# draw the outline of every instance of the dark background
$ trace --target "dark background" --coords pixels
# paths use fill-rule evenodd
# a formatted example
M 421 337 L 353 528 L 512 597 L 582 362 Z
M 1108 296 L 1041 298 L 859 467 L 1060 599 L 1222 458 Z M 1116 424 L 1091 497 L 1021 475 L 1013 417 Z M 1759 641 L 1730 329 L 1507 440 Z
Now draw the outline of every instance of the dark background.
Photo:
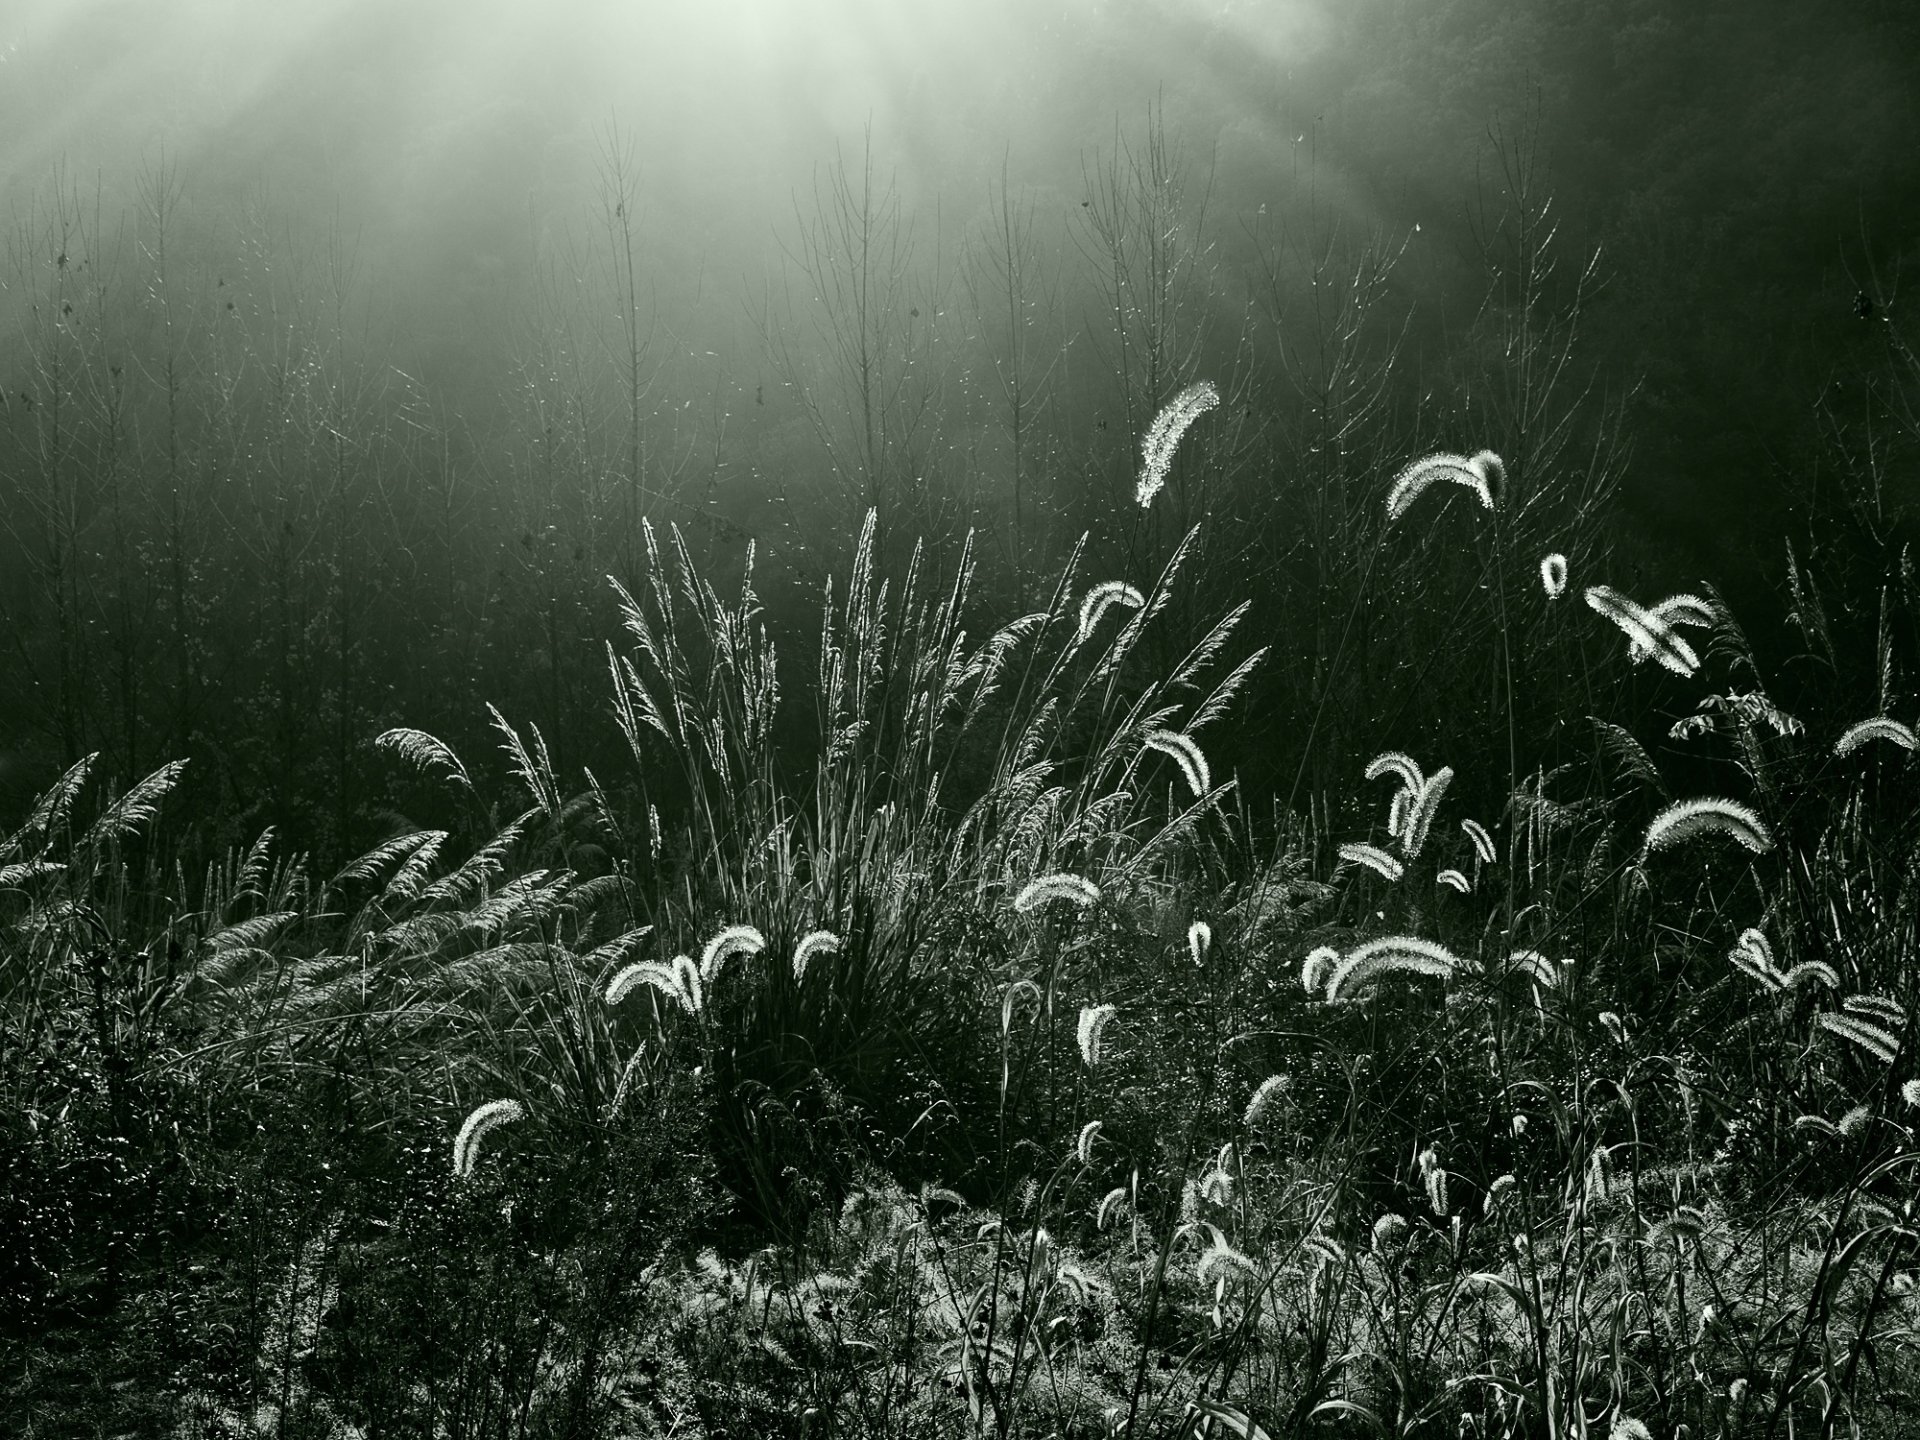
M 1914 374 L 1902 292 L 1920 244 L 1920 23 L 1899 3 L 1358 1 L 1338 4 L 716 4 L 697 8 L 625 4 L 27 4 L 0 21 L 0 204 L 10 221 L 1 320 L 5 795 L 38 792 L 55 766 L 97 748 L 122 775 L 186 754 L 217 839 L 271 822 L 330 852 L 395 822 L 368 738 L 399 722 L 481 742 L 484 699 L 536 720 L 567 767 L 611 741 L 600 681 L 615 618 L 603 576 L 641 574 L 637 512 L 682 525 L 706 562 L 737 578 L 750 536 L 773 623 L 805 637 L 821 579 L 845 560 L 865 501 L 943 554 L 973 525 L 1001 620 L 1085 527 L 1105 524 L 1110 562 L 1137 580 L 1171 534 L 1126 530 L 1137 433 L 1179 382 L 1216 377 L 1230 402 L 1195 430 L 1230 487 L 1192 507 L 1261 531 L 1265 569 L 1235 561 L 1259 601 L 1302 594 L 1306 537 L 1332 572 L 1327 528 L 1286 528 L 1340 484 L 1373 504 L 1401 462 L 1429 449 L 1522 451 L 1511 407 L 1519 334 L 1567 341 L 1559 399 L 1573 442 L 1527 484 L 1606 470 L 1606 577 L 1644 599 L 1711 580 L 1763 641 L 1782 616 L 1787 541 L 1802 563 L 1883 576 L 1900 563 Z M 886 484 L 836 464 L 828 443 L 850 411 L 807 241 L 835 181 L 870 167 L 897 285 L 878 304 L 915 428 L 889 443 Z M 1096 219 L 1106 166 L 1161 144 L 1169 160 L 1175 359 L 1151 384 L 1120 383 Z M 1030 223 L 1032 293 L 1018 320 L 1043 405 L 1027 443 L 1019 537 L 1008 539 L 1010 443 L 996 388 L 1013 361 L 987 283 L 997 192 Z M 1391 256 L 1354 343 L 1386 397 L 1323 472 L 1312 436 L 1330 290 Z M 1297 685 L 1280 736 L 1317 708 Z M 1290 629 L 1298 613 L 1277 601 L 1255 624 Z

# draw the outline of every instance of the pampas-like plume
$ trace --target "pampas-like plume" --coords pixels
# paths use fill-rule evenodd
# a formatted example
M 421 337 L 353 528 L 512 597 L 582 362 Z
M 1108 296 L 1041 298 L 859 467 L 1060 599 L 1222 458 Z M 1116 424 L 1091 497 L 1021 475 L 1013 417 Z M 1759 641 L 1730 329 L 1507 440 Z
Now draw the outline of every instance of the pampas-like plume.
M 1043 876 L 1029 883 L 1014 899 L 1013 908 L 1018 913 L 1025 914 L 1054 901 L 1065 900 L 1084 910 L 1099 901 L 1100 891 L 1092 882 L 1071 873 L 1060 872 Z
M 1405 813 L 1401 835 L 1402 854 L 1409 858 L 1416 857 L 1424 846 L 1439 803 L 1454 776 L 1453 768 L 1444 766 L 1430 777 L 1414 793 Z
M 1635 647 L 1651 655 L 1664 667 L 1683 677 L 1690 677 L 1698 670 L 1700 662 L 1697 654 L 1687 642 L 1676 633 L 1668 620 L 1647 610 L 1611 587 L 1601 585 L 1588 588 L 1584 593 L 1588 606 L 1618 625 L 1629 638 L 1631 656 L 1637 659 Z
M 826 930 L 815 930 L 805 935 L 796 946 L 793 957 L 793 975 L 796 982 L 803 978 L 811 958 L 817 954 L 837 952 L 843 943 L 835 934 Z
M 1780 990 L 1786 979 L 1775 968 L 1771 947 L 1762 931 L 1750 927 L 1742 932 L 1729 954 L 1730 963 L 1769 990 Z
M 1672 847 L 1703 835 L 1717 833 L 1725 835 L 1753 853 L 1765 853 L 1773 844 L 1770 832 L 1752 809 L 1738 802 L 1720 798 L 1703 797 L 1676 802 L 1663 809 L 1648 826 L 1643 847 L 1643 856 Z
M 1847 730 L 1835 744 L 1833 753 L 1838 757 L 1843 757 L 1871 740 L 1884 740 L 1911 752 L 1916 748 L 1917 738 L 1913 729 L 1897 721 L 1884 717 L 1876 717 L 1856 724 Z
M 1301 972 L 1301 984 L 1306 993 L 1313 994 L 1319 990 L 1326 975 L 1340 963 L 1341 957 L 1338 951 L 1330 946 L 1320 946 L 1311 951 L 1304 959 Z
M 1210 787 L 1210 767 L 1200 747 L 1187 735 L 1162 729 L 1154 729 L 1146 732 L 1142 740 L 1146 747 L 1171 756 L 1179 766 L 1196 798 L 1204 797 Z
M 1379 754 L 1369 761 L 1364 771 L 1365 778 L 1370 781 L 1390 773 L 1396 775 L 1408 790 L 1417 791 L 1425 785 L 1425 775 L 1418 763 L 1405 753 L 1397 751 L 1390 751 Z
M 1107 609 L 1116 603 L 1137 610 L 1144 606 L 1146 600 L 1138 589 L 1124 581 L 1113 580 L 1093 586 L 1082 600 L 1080 609 L 1077 642 L 1084 643 L 1091 635 Z
M 1824 1011 L 1817 1019 L 1821 1028 L 1861 1046 L 1883 1063 L 1891 1064 L 1898 1052 L 1899 1042 L 1897 1037 L 1884 1028 L 1856 1016 Z
M 465 1178 L 471 1175 L 481 1142 L 490 1131 L 501 1125 L 524 1119 L 525 1109 L 517 1099 L 501 1099 L 481 1105 L 468 1116 L 457 1134 L 453 1147 L 453 1170 L 456 1177 Z
M 1783 974 L 1783 987 L 1789 991 L 1794 991 L 1807 984 L 1818 982 L 1833 990 L 1839 990 L 1840 977 L 1833 967 L 1820 960 L 1808 960 L 1797 963 Z
M 1365 842 L 1348 842 L 1340 844 L 1338 852 L 1342 860 L 1362 865 L 1373 870 L 1391 882 L 1400 880 L 1405 869 L 1399 860 L 1381 849 Z
M 1396 973 L 1420 974 L 1443 978 L 1450 977 L 1461 965 L 1459 958 L 1439 944 L 1410 936 L 1391 936 L 1368 942 L 1349 952 L 1335 967 L 1327 982 L 1326 997 L 1329 1003 L 1341 1003 L 1356 991 L 1370 988 L 1374 982 Z
M 1847 996 L 1842 1003 L 1843 1010 L 1896 1027 L 1904 1026 L 1906 1021 L 1905 1011 L 1898 1001 L 1886 996 L 1870 993 Z
M 644 961 L 628 965 L 613 976 L 606 987 L 605 1000 L 609 1006 L 617 1006 L 636 988 L 644 983 L 665 994 L 686 1008 L 691 1009 L 688 998 L 683 992 L 673 966 L 658 962 Z
M 1100 1060 L 1102 1038 L 1105 1027 L 1116 1012 L 1116 1005 L 1110 1004 L 1083 1007 L 1080 1012 L 1077 1031 L 1078 1046 L 1084 1063 L 1090 1068 L 1096 1066 Z
M 1497 862 L 1497 851 L 1491 836 L 1484 826 L 1478 821 L 1464 817 L 1460 823 L 1462 831 L 1468 836 L 1481 863 L 1490 865 Z
M 1544 592 L 1549 600 L 1557 600 L 1564 594 L 1568 581 L 1568 563 L 1564 554 L 1554 553 L 1543 558 L 1540 564 L 1540 574 Z
M 1205 921 L 1195 921 L 1189 926 L 1188 937 L 1189 950 L 1196 967 L 1204 966 L 1212 941 L 1212 932 L 1210 927 Z
M 1086 1123 L 1080 1131 L 1075 1148 L 1076 1157 L 1084 1165 L 1091 1163 L 1093 1143 L 1104 1122 L 1096 1119 Z
M 444 742 L 424 731 L 408 727 L 397 727 L 386 731 L 376 737 L 373 743 L 376 749 L 390 750 L 402 759 L 422 769 L 444 768 L 468 793 L 473 793 L 474 787 L 466 769 L 454 751 Z
M 1650 607 L 1647 613 L 1656 620 L 1665 622 L 1668 626 L 1687 625 L 1699 628 L 1712 628 L 1717 614 L 1709 602 L 1695 595 L 1683 593 L 1671 596 Z M 1649 649 L 1638 640 L 1629 640 L 1629 660 L 1637 665 L 1648 657 Z
M 1436 453 L 1410 463 L 1397 474 L 1387 501 L 1387 520 L 1391 523 L 1400 519 L 1417 498 L 1435 481 L 1448 480 L 1473 490 L 1485 509 L 1492 511 L 1495 506 L 1495 491 L 1504 481 L 1504 467 L 1498 456 L 1490 451 L 1482 451 L 1470 458 L 1448 453 Z
M 1471 893 L 1471 884 L 1463 873 L 1455 869 L 1449 868 L 1437 872 L 1436 883 L 1446 885 L 1463 894 Z
M 1290 1078 L 1284 1074 L 1275 1074 L 1264 1080 L 1251 1096 L 1245 1112 L 1245 1124 L 1250 1129 L 1258 1127 L 1275 1103 L 1283 1097 L 1290 1084 Z
M 704 985 L 711 987 L 721 966 L 734 955 L 741 954 L 751 955 L 760 953 L 765 947 L 765 940 L 761 932 L 751 926 L 737 925 L 720 930 L 706 945 L 700 963 L 700 976 Z
M 1136 490 L 1136 500 L 1143 508 L 1149 506 L 1164 484 L 1179 444 L 1187 431 L 1200 415 L 1220 404 L 1220 393 L 1210 381 L 1199 381 L 1183 389 L 1157 414 L 1142 442 L 1142 467 Z

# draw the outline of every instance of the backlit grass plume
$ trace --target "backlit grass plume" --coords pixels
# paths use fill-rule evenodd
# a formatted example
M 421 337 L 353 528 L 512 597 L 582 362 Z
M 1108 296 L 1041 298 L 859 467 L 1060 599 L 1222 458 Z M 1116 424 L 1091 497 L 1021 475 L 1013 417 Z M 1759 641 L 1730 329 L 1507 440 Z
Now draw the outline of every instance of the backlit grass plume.
M 1698 670 L 1700 662 L 1697 653 L 1675 630 L 1670 621 L 1644 608 L 1611 587 L 1600 585 L 1590 587 L 1584 592 L 1587 604 L 1598 613 L 1613 621 L 1629 637 L 1631 657 L 1637 660 L 1650 654 L 1665 668 L 1683 677 L 1690 677 Z
M 1439 871 L 1436 875 L 1436 883 L 1448 886 L 1463 894 L 1471 893 L 1471 884 L 1463 873 L 1456 869 L 1448 868 Z
M 797 982 L 803 978 L 810 961 L 815 955 L 839 951 L 841 944 L 840 938 L 828 930 L 815 930 L 804 936 L 796 945 L 792 961 L 794 978 Z
M 1468 836 L 1480 861 L 1485 864 L 1491 865 L 1497 862 L 1497 850 L 1490 834 L 1479 821 L 1469 818 L 1463 818 L 1460 823 L 1461 830 Z
M 1187 735 L 1163 729 L 1154 729 L 1146 732 L 1143 738 L 1146 747 L 1170 756 L 1176 761 L 1196 798 L 1204 797 L 1210 787 L 1210 770 L 1204 754 L 1196 743 Z
M 1338 852 L 1342 860 L 1363 866 L 1374 871 L 1390 882 L 1398 881 L 1404 875 L 1404 868 L 1400 860 L 1380 848 L 1364 842 L 1349 842 L 1340 844 Z
M 1150 505 L 1163 486 L 1181 440 L 1197 418 L 1220 403 L 1219 392 L 1211 381 L 1199 381 L 1183 389 L 1157 414 L 1142 442 L 1142 465 L 1135 497 L 1143 508 Z
M 1716 621 L 1716 612 L 1709 602 L 1695 595 L 1683 593 L 1671 596 L 1650 607 L 1647 614 L 1671 627 L 1683 625 L 1699 628 L 1711 628 Z M 1645 660 L 1650 652 L 1646 646 L 1634 639 L 1629 646 L 1629 660 L 1637 664 Z
M 1504 464 L 1496 453 L 1484 450 L 1470 457 L 1447 453 L 1436 453 L 1410 463 L 1397 474 L 1387 500 L 1387 516 L 1389 523 L 1399 520 L 1422 493 L 1436 481 L 1451 481 L 1472 490 L 1484 508 L 1491 512 L 1495 507 L 1497 495 L 1505 480 Z
M 1698 837 L 1717 834 L 1725 836 L 1753 853 L 1764 853 L 1773 846 L 1772 835 L 1760 818 L 1750 807 L 1729 799 L 1705 797 L 1679 801 L 1664 808 L 1647 827 L 1642 856 L 1669 849 Z
M 1856 1044 L 1883 1063 L 1892 1064 L 1900 1048 L 1898 1037 L 1882 1025 L 1859 1015 L 1844 1014 L 1836 1012 L 1824 1012 L 1817 1018 L 1819 1027 L 1839 1037 Z
M 1195 921 L 1189 926 L 1188 937 L 1189 950 L 1194 964 L 1198 967 L 1204 966 L 1212 941 L 1212 929 L 1205 921 Z
M 1326 977 L 1341 961 L 1340 953 L 1331 946 L 1320 946 L 1312 950 L 1303 960 L 1300 979 L 1303 989 L 1310 995 L 1319 992 Z
M 525 1109 L 517 1099 L 501 1099 L 481 1105 L 468 1116 L 456 1136 L 453 1147 L 453 1170 L 456 1177 L 465 1178 L 471 1175 L 482 1141 L 489 1132 L 502 1125 L 524 1119 Z
M 1083 1007 L 1080 1011 L 1077 1030 L 1078 1047 L 1084 1063 L 1091 1069 L 1099 1063 L 1104 1030 L 1116 1012 L 1116 1005 L 1108 1003 L 1099 1005 Z
M 1441 799 L 1454 777 L 1453 768 L 1443 766 L 1413 792 L 1405 813 L 1400 834 L 1403 855 L 1410 859 L 1417 856 L 1424 847 L 1435 814 Z
M 1892 743 L 1910 752 L 1916 748 L 1916 735 L 1913 729 L 1899 722 L 1886 717 L 1876 717 L 1858 723 L 1851 727 L 1836 741 L 1833 752 L 1836 757 L 1844 757 L 1868 742 L 1877 740 Z
M 1540 564 L 1540 573 L 1543 589 L 1548 600 L 1557 600 L 1564 594 L 1568 583 L 1568 563 L 1564 554 L 1554 553 L 1543 558 Z
M 1378 755 L 1368 762 L 1363 773 L 1366 779 L 1370 781 L 1387 774 L 1396 775 L 1408 790 L 1417 791 L 1425 785 L 1424 770 L 1411 757 L 1400 751 L 1388 751 Z
M 1099 888 L 1092 882 L 1075 874 L 1061 872 L 1041 876 L 1023 888 L 1012 902 L 1016 913 L 1026 914 L 1055 901 L 1066 901 L 1084 910 L 1100 899 Z
M 1139 589 L 1124 581 L 1112 580 L 1091 587 L 1081 602 L 1079 614 L 1078 641 L 1082 644 L 1091 636 L 1107 609 L 1116 604 L 1139 610 L 1146 602 Z
M 1287 1074 L 1274 1074 L 1262 1082 L 1253 1093 L 1247 1106 L 1244 1117 L 1246 1126 L 1250 1129 L 1258 1127 L 1272 1108 L 1283 1096 L 1290 1083 Z
M 1775 968 L 1771 947 L 1763 933 L 1756 928 L 1749 928 L 1741 933 L 1728 957 L 1732 965 L 1767 990 L 1777 991 L 1783 988 L 1786 979 Z
M 1368 942 L 1352 950 L 1335 966 L 1327 982 L 1326 997 L 1330 1004 L 1352 999 L 1378 982 L 1395 974 L 1412 974 L 1449 978 L 1462 967 L 1459 958 L 1441 944 L 1410 936 L 1390 936 Z
M 712 937 L 704 949 L 700 964 L 701 981 L 710 989 L 720 969 L 728 959 L 741 954 L 751 955 L 760 953 L 765 947 L 765 940 L 761 932 L 751 926 L 738 925 L 725 928 Z

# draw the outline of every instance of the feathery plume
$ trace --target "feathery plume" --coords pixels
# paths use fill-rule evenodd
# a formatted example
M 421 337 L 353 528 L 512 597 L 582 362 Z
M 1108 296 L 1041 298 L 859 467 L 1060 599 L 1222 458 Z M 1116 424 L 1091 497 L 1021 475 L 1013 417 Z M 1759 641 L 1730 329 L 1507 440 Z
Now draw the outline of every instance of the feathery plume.
M 816 954 L 838 952 L 842 942 L 834 933 L 826 930 L 816 930 L 806 934 L 797 944 L 793 956 L 793 975 L 796 982 L 803 978 L 810 961 Z
M 1894 1026 L 1904 1026 L 1906 1018 L 1904 1009 L 1899 1002 L 1889 997 L 1872 993 L 1863 993 L 1845 997 L 1841 1007 L 1846 1011 Z
M 1060 872 L 1043 876 L 1029 883 L 1014 899 L 1013 908 L 1018 913 L 1025 914 L 1054 901 L 1066 900 L 1082 910 L 1099 901 L 1100 891 L 1092 882 L 1071 873 Z
M 705 987 L 700 970 L 689 956 L 682 954 L 675 956 L 671 962 L 675 984 L 683 1007 L 696 1017 L 703 1011 Z
M 1784 983 L 1784 977 L 1775 968 L 1771 947 L 1764 934 L 1759 929 L 1750 927 L 1742 932 L 1729 954 L 1730 963 L 1769 990 L 1780 990 Z
M 1128 1192 L 1126 1187 L 1115 1187 L 1102 1198 L 1096 1212 L 1096 1229 L 1104 1231 L 1112 1217 L 1128 1203 Z
M 1911 1107 L 1920 1107 L 1920 1079 L 1909 1079 L 1901 1084 L 1901 1095 L 1904 1102 Z
M 1647 615 L 1670 626 L 1686 625 L 1698 628 L 1711 628 L 1716 619 L 1716 613 L 1709 602 L 1695 595 L 1682 593 L 1667 598 L 1648 608 Z M 1650 652 L 1647 646 L 1637 639 L 1631 639 L 1629 645 L 1629 660 L 1636 665 L 1645 660 Z
M 1204 966 L 1212 941 L 1212 932 L 1210 927 L 1205 921 L 1195 921 L 1189 926 L 1188 941 L 1191 957 L 1196 967 Z
M 1462 831 L 1468 836 L 1481 863 L 1490 865 L 1497 862 L 1497 850 L 1490 834 L 1480 822 L 1469 818 L 1463 818 L 1460 823 Z
M 1837 757 L 1844 757 L 1867 742 L 1877 740 L 1890 742 L 1910 752 L 1916 748 L 1916 735 L 1913 729 L 1897 721 L 1884 717 L 1876 717 L 1856 724 L 1848 729 L 1835 744 L 1833 753 Z
M 1200 415 L 1220 404 L 1220 393 L 1210 381 L 1200 381 L 1186 387 L 1163 407 L 1150 426 L 1142 442 L 1142 467 L 1136 488 L 1136 500 L 1143 508 L 1149 506 L 1164 484 L 1179 444 L 1187 431 Z
M 1629 637 L 1631 657 L 1635 647 L 1654 657 L 1662 666 L 1683 677 L 1690 677 L 1698 670 L 1700 662 L 1697 654 L 1687 642 L 1675 632 L 1669 621 L 1647 610 L 1611 587 L 1599 584 L 1584 591 L 1587 604 L 1598 613 L 1613 621 Z
M 1429 777 L 1414 794 L 1405 813 L 1401 836 L 1402 852 L 1408 859 L 1416 856 L 1423 848 L 1440 801 L 1454 777 L 1452 767 L 1444 766 Z
M 1104 1122 L 1096 1119 L 1088 1122 L 1083 1126 L 1076 1141 L 1075 1154 L 1082 1165 L 1091 1164 L 1093 1144 Z
M 1403 788 L 1395 790 L 1389 806 L 1388 821 L 1388 835 L 1397 840 L 1404 834 L 1408 811 L 1416 792 Z
M 1092 586 L 1083 599 L 1079 611 L 1078 643 L 1084 643 L 1091 635 L 1108 608 L 1116 604 L 1135 609 L 1141 609 L 1145 603 L 1144 597 L 1138 589 L 1124 581 L 1114 580 Z
M 1187 735 L 1162 729 L 1154 729 L 1146 732 L 1143 738 L 1145 747 L 1171 756 L 1179 766 L 1196 798 L 1204 797 L 1210 787 L 1210 770 L 1206 758 L 1198 745 Z
M 1540 564 L 1540 576 L 1544 592 L 1549 600 L 1557 600 L 1564 594 L 1568 581 L 1568 563 L 1564 554 L 1554 553 L 1543 558 Z
M 1390 936 L 1365 943 L 1348 953 L 1333 970 L 1327 982 L 1326 997 L 1329 1003 L 1339 1003 L 1391 974 L 1407 973 L 1446 978 L 1462 967 L 1458 957 L 1439 944 L 1410 936 Z
M 704 949 L 700 964 L 700 974 L 703 985 L 711 987 L 720 968 L 728 959 L 738 954 L 755 955 L 765 948 L 764 936 L 757 929 L 743 924 L 724 928 L 710 940 Z
M 1390 882 L 1398 881 L 1404 873 L 1404 867 L 1399 860 L 1381 849 L 1365 842 L 1345 842 L 1338 847 L 1338 852 L 1342 860 L 1370 868 Z
M 1403 752 L 1387 751 L 1376 756 L 1365 766 L 1364 777 L 1370 781 L 1390 773 L 1396 775 L 1407 789 L 1417 791 L 1424 786 L 1426 777 L 1417 762 Z
M 1821 1028 L 1857 1044 L 1884 1063 L 1891 1064 L 1899 1050 L 1899 1038 L 1881 1026 L 1855 1016 L 1832 1012 L 1822 1012 L 1816 1021 Z
M 1437 872 L 1436 883 L 1446 885 L 1462 894 L 1471 893 L 1471 885 L 1466 876 L 1457 869 L 1448 868 Z
M 1301 972 L 1302 988 L 1311 995 L 1320 989 L 1326 975 L 1340 963 L 1341 957 L 1338 951 L 1329 946 L 1320 946 L 1311 951 L 1304 959 Z
M 610 1006 L 617 1006 L 638 986 L 646 984 L 660 991 L 684 1006 L 687 998 L 682 994 L 672 966 L 644 960 L 627 966 L 610 978 L 605 994 L 605 1002 Z
M 1783 987 L 1790 992 L 1817 982 L 1832 990 L 1839 990 L 1841 978 L 1831 965 L 1819 960 L 1808 960 L 1797 963 L 1785 972 L 1783 978 Z
M 1492 451 L 1483 451 L 1470 458 L 1448 453 L 1436 453 L 1410 463 L 1397 474 L 1387 500 L 1387 519 L 1390 524 L 1400 519 L 1417 498 L 1435 481 L 1445 480 L 1460 484 L 1472 490 L 1487 511 L 1495 508 L 1494 488 L 1504 480 L 1504 467 Z
M 453 1170 L 456 1177 L 465 1178 L 471 1175 L 481 1142 L 488 1133 L 501 1125 L 524 1119 L 525 1109 L 517 1099 L 503 1099 L 482 1104 L 468 1116 L 457 1134 L 453 1148 Z
M 1078 1045 L 1084 1063 L 1090 1068 L 1096 1066 L 1100 1058 L 1102 1036 L 1106 1026 L 1116 1012 L 1116 1005 L 1110 1004 L 1081 1007 L 1077 1030 Z
M 1290 1078 L 1284 1074 L 1275 1074 L 1263 1081 L 1252 1094 L 1245 1112 L 1245 1124 L 1250 1129 L 1257 1128 L 1274 1104 L 1283 1097 L 1290 1085 Z
M 1765 853 L 1773 844 L 1770 833 L 1760 818 L 1750 807 L 1729 799 L 1705 797 L 1675 802 L 1661 811 L 1648 826 L 1643 847 L 1643 856 L 1670 848 L 1700 836 L 1715 833 L 1723 834 L 1753 853 Z

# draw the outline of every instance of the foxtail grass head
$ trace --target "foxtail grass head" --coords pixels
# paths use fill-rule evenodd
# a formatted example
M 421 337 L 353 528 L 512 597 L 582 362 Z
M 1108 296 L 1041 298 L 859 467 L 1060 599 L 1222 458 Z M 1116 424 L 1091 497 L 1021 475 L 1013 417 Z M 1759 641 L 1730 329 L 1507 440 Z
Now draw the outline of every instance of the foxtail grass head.
M 1398 521 L 1421 495 L 1436 481 L 1449 481 L 1468 488 L 1488 512 L 1494 511 L 1505 482 L 1504 464 L 1495 452 L 1484 450 L 1470 457 L 1441 452 L 1411 462 L 1398 473 L 1389 492 L 1386 508 L 1388 523 Z
M 466 1119 L 454 1140 L 452 1162 L 455 1176 L 461 1178 L 471 1177 L 482 1141 L 495 1128 L 524 1119 L 524 1106 L 516 1099 L 502 1099 L 480 1105 Z
M 1163 487 L 1181 440 L 1199 416 L 1220 404 L 1220 394 L 1211 381 L 1200 381 L 1185 388 L 1164 406 L 1155 418 L 1142 442 L 1142 466 L 1136 488 L 1136 501 L 1144 508 L 1149 506 Z

